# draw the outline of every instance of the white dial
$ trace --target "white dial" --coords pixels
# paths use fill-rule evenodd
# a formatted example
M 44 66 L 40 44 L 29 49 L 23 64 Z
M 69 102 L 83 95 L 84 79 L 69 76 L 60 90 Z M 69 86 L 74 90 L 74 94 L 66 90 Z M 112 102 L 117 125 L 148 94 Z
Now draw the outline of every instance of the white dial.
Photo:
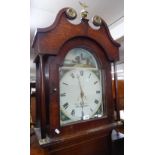
M 102 85 L 100 79 L 100 73 L 98 69 L 93 69 L 77 68 L 75 69 L 69 70 L 64 73 L 60 81 L 60 108 L 63 113 L 69 118 L 71 122 L 77 120 L 83 120 L 95 117 L 94 115 L 95 115 L 98 110 L 101 106 L 102 102 Z

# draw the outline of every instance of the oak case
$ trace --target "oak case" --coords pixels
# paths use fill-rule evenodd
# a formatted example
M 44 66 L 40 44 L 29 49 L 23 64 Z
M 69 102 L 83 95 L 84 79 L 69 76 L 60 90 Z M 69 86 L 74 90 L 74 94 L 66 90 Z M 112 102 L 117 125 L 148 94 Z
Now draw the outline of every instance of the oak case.
M 50 141 L 40 146 L 44 148 L 45 154 L 57 155 L 61 155 L 65 153 L 69 155 L 75 154 L 84 155 L 109 155 L 111 152 L 111 131 L 116 125 L 113 118 L 114 108 L 112 96 L 112 86 L 111 67 L 111 63 L 117 61 L 119 57 L 118 52 L 119 44 L 113 40 L 110 34 L 107 26 L 105 22 L 103 21 L 101 26 L 100 26 L 99 30 L 95 30 L 89 26 L 87 19 L 82 19 L 80 24 L 76 25 L 70 23 L 67 18 L 65 12 L 67 8 L 64 8 L 59 12 L 53 25 L 47 28 L 42 29 L 38 29 L 34 39 L 32 47 L 36 50 L 36 58 L 35 60 L 37 72 L 36 71 L 37 107 L 37 117 L 38 127 L 40 130 L 41 138 L 45 139 L 50 136 Z M 89 50 L 94 56 L 98 62 L 101 72 L 104 76 L 103 81 L 105 85 L 105 98 L 104 111 L 105 115 L 103 117 L 87 120 L 85 120 L 69 124 L 70 125 L 61 126 L 60 124 L 59 85 L 59 67 L 62 66 L 65 57 L 68 52 L 69 51 L 74 48 L 79 48 L 77 47 Z M 57 128 L 60 132 L 58 135 L 55 131 Z

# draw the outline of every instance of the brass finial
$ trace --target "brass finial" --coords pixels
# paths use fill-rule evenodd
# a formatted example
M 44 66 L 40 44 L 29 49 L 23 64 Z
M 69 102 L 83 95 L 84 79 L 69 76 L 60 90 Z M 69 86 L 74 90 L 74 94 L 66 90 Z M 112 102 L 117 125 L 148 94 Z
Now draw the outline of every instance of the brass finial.
M 67 18 L 69 18 L 71 20 L 75 19 L 77 16 L 77 15 L 76 11 L 72 8 L 68 8 L 65 13 L 66 13 Z
M 86 19 L 88 14 L 88 11 L 85 9 L 89 7 L 86 5 L 86 4 L 79 1 L 79 3 L 83 9 L 81 11 L 81 15 L 82 19 Z
M 94 25 L 97 26 L 101 26 L 103 22 L 102 18 L 96 15 L 96 17 L 95 15 L 92 19 Z

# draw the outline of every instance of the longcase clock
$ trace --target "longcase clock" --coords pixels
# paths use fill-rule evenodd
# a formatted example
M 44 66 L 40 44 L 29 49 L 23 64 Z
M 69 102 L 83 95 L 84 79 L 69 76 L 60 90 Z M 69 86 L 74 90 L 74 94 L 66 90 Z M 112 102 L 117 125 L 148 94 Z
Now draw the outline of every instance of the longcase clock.
M 41 147 L 43 147 L 45 154 L 54 155 L 65 155 L 63 154 L 71 155 L 75 154 L 80 155 L 109 155 L 111 148 L 111 131 L 116 126 L 113 115 L 114 109 L 112 93 L 111 63 L 117 61 L 119 58 L 118 50 L 120 45 L 112 39 L 106 24 L 100 17 L 96 16 L 93 21 L 94 25 L 99 26 L 98 31 L 89 25 L 89 20 L 83 17 L 82 16 L 81 23 L 76 25 L 71 23 L 70 21 L 77 17 L 74 9 L 70 8 L 63 8 L 58 14 L 53 24 L 47 28 L 39 28 L 34 38 L 32 47 L 33 47 L 37 55 L 35 59 L 36 67 L 36 77 L 37 125 L 36 132 Z

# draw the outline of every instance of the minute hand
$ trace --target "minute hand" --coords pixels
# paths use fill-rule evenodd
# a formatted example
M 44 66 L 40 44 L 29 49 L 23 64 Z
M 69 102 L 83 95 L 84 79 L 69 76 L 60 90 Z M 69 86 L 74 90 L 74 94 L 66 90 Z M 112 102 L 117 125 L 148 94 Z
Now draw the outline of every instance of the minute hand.
M 78 75 L 77 77 L 79 82 L 80 90 L 81 91 L 80 94 L 83 104 L 84 104 L 84 100 L 83 102 L 84 93 L 81 85 L 81 83 Z

